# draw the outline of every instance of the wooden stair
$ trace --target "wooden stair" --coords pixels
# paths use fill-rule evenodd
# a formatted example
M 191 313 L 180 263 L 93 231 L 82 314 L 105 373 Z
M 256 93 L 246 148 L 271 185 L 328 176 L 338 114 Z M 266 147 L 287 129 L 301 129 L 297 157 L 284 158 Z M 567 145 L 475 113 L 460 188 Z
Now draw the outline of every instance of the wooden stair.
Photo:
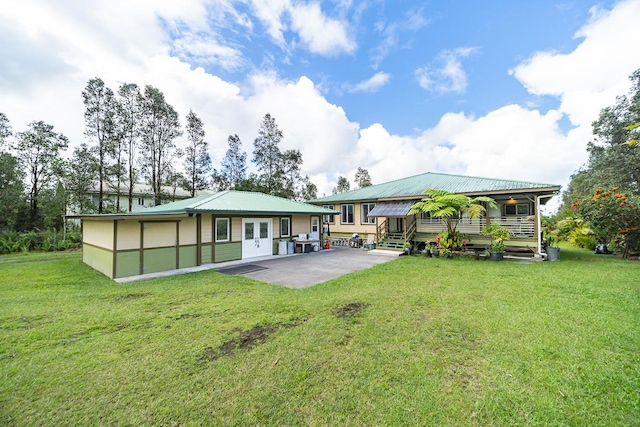
M 381 241 L 378 243 L 377 248 L 384 249 L 393 250 L 397 250 L 402 251 L 404 243 L 404 236 L 402 232 L 398 233 L 389 233 L 385 234 Z

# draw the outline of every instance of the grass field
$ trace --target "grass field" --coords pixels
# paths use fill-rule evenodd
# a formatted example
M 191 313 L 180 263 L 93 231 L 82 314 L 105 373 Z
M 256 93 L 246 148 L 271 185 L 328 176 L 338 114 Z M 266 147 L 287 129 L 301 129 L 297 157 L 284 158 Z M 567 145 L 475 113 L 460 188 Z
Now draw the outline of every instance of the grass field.
M 79 253 L 17 255 L 0 258 L 0 425 L 444 425 L 632 426 L 640 423 L 640 264 L 563 247 L 561 263 L 488 262 L 405 257 L 307 289 L 292 290 L 210 271 L 129 284 L 116 284 L 81 263 Z

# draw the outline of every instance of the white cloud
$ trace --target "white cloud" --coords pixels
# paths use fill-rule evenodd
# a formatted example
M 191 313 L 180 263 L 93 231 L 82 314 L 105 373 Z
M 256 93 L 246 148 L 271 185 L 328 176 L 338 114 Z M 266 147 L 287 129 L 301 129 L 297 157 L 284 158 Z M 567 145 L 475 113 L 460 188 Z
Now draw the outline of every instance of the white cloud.
M 378 72 L 368 79 L 353 85 L 346 85 L 347 89 L 350 93 L 367 92 L 374 92 L 378 91 L 381 87 L 385 85 L 389 82 L 391 78 L 391 74 L 383 72 Z
M 295 5 L 290 10 L 292 21 L 292 29 L 297 31 L 302 41 L 310 51 L 321 55 L 332 56 L 342 53 L 351 53 L 355 51 L 356 47 L 355 41 L 350 37 L 348 29 L 348 22 L 329 18 L 323 14 L 318 2 L 311 2 L 313 3 Z
M 282 48 L 286 48 L 286 42 L 284 36 L 284 31 L 286 30 L 286 26 L 283 20 L 283 15 L 290 7 L 290 0 L 252 0 L 252 6 L 255 14 L 262 23 L 266 26 L 268 34 L 275 43 Z
M 174 50 L 174 54 L 184 61 L 204 65 L 218 65 L 225 69 L 230 70 L 238 69 L 245 62 L 242 52 L 238 49 L 220 42 L 217 37 L 211 35 L 203 34 L 186 33 L 179 38 L 172 40 L 172 47 Z
M 636 49 L 640 42 L 640 32 L 634 29 L 640 17 L 640 1 L 629 0 L 618 3 L 610 12 L 592 7 L 590 21 L 576 33 L 574 37 L 584 39 L 572 52 L 564 54 L 556 52 L 540 52 L 510 71 L 532 94 L 558 96 L 561 100 L 560 110 L 567 115 L 573 124 L 590 126 L 591 121 L 595 119 L 600 109 L 613 103 L 616 96 L 627 92 L 629 85 L 628 77 L 639 65 Z
M 290 49 L 296 45 L 295 41 L 288 43 L 285 37 L 287 30 L 295 32 L 298 36 L 302 45 L 311 52 L 317 54 L 325 56 L 333 56 L 345 53 L 351 53 L 355 51 L 357 45 L 348 29 L 350 24 L 345 20 L 328 17 L 322 10 L 319 2 L 313 1 L 306 3 L 293 2 L 289 0 L 253 0 L 252 5 L 256 15 L 267 29 L 268 34 L 277 45 L 286 50 Z M 344 4 L 340 7 L 347 7 L 351 4 Z
M 451 50 L 446 50 L 441 52 L 437 58 L 437 62 L 442 65 L 438 67 L 432 66 L 421 67 L 416 69 L 415 73 L 419 86 L 426 90 L 442 93 L 449 92 L 462 93 L 466 90 L 467 84 L 467 76 L 462 67 L 461 58 L 467 57 L 479 50 L 475 47 L 464 47 Z

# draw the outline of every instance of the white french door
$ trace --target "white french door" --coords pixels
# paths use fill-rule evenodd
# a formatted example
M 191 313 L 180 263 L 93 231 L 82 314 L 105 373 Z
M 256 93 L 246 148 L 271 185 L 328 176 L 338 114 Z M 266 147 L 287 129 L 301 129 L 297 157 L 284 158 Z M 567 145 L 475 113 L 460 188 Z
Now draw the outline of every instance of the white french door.
M 243 218 L 242 223 L 242 259 L 269 255 L 273 255 L 272 230 L 272 218 Z

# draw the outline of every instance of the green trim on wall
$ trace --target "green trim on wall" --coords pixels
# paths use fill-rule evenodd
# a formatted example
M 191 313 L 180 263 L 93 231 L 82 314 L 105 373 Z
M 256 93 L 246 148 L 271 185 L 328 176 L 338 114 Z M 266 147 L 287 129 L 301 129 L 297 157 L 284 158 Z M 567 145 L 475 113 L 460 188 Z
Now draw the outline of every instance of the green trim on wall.
M 142 268 L 143 274 L 147 274 L 152 273 L 171 270 L 175 269 L 176 263 L 176 248 L 170 247 L 172 248 L 162 248 L 158 249 L 154 248 L 150 249 L 145 249 L 143 252 L 143 264 Z
M 199 265 L 197 261 L 198 248 L 197 245 L 190 245 L 188 246 L 183 246 L 179 248 L 179 269 L 185 268 L 192 267 Z
M 89 245 L 84 245 L 83 250 L 83 262 L 96 270 L 113 279 L 113 255 L 112 251 Z
M 115 253 L 118 249 L 117 242 L 118 224 L 117 220 L 114 220 L 113 233 L 113 249 Z M 112 272 L 112 276 L 110 276 L 114 278 L 117 277 L 117 256 L 114 256 L 113 259 Z
M 210 244 L 202 244 L 201 250 L 202 256 L 202 264 L 208 264 L 212 263 L 212 245 Z
M 219 243 L 215 245 L 215 263 L 216 263 L 234 260 L 240 260 L 242 257 L 242 242 L 235 242 L 222 244 Z
M 140 261 L 140 257 L 139 250 L 130 250 L 125 252 L 124 251 L 120 251 L 116 253 L 116 265 L 117 265 L 115 277 L 113 278 L 120 278 L 124 277 L 135 276 L 139 274 L 140 267 L 139 263 Z
M 111 249 L 109 249 L 92 244 L 91 243 L 83 242 L 82 245 L 84 247 L 86 246 L 102 250 L 107 251 L 112 253 L 115 252 Z

